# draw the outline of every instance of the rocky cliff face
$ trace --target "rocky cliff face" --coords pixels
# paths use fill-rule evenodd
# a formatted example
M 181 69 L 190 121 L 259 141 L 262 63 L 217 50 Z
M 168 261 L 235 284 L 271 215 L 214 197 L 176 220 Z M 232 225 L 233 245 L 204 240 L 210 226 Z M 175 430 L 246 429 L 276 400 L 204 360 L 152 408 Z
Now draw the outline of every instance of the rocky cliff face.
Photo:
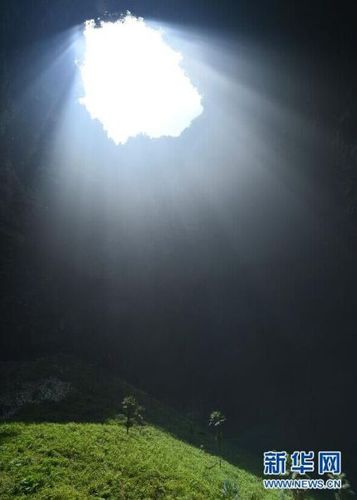
M 69 382 L 65 382 L 55 377 L 50 377 L 43 379 L 29 382 L 25 382 L 21 384 L 14 390 L 10 392 L 5 390 L 0 395 L 0 418 L 6 419 L 15 415 L 25 404 L 34 404 L 46 401 L 49 402 L 60 402 L 71 392 L 71 385 Z

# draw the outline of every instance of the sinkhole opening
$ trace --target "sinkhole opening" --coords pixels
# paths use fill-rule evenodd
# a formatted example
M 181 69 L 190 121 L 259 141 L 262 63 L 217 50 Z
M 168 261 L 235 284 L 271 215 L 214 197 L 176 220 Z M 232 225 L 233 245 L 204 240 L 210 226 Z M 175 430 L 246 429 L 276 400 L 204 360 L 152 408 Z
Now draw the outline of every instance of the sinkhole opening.
M 85 107 L 92 118 L 100 121 L 108 137 L 118 144 L 125 144 L 129 138 L 144 135 L 150 138 L 159 138 L 164 136 L 177 137 L 203 112 L 202 98 L 197 89 L 192 83 L 182 67 L 182 55 L 168 45 L 161 30 L 148 26 L 144 20 L 128 13 L 115 22 L 102 22 L 98 25 L 93 21 L 87 21 L 84 28 L 85 52 L 80 68 L 84 94 L 80 101 Z

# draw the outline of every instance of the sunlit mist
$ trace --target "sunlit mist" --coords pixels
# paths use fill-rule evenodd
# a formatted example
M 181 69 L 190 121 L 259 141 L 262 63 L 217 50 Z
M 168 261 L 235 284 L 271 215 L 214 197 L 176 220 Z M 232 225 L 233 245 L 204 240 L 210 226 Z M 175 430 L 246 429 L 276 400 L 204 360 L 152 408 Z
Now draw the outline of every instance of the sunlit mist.
M 117 22 L 101 22 L 100 26 L 96 26 L 94 21 L 87 21 L 84 32 L 86 47 L 84 60 L 81 66 L 81 74 L 85 96 L 79 101 L 86 107 L 92 118 L 100 121 L 109 138 L 117 144 L 125 144 L 129 138 L 142 134 L 151 138 L 158 138 L 164 136 L 178 137 L 203 110 L 199 93 L 181 67 L 182 55 L 173 49 L 165 42 L 161 31 L 148 26 L 143 19 L 128 14 Z

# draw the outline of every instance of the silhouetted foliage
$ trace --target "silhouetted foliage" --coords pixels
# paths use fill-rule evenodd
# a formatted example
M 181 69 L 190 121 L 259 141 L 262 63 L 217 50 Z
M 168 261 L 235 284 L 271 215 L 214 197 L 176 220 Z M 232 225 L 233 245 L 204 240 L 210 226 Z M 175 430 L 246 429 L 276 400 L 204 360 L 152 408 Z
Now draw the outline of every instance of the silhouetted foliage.
M 139 405 L 135 397 L 131 395 L 124 398 L 122 402 L 122 408 L 126 419 L 125 424 L 128 434 L 130 429 L 135 423 L 140 424 L 143 422 L 142 411 L 143 413 L 143 407 Z
M 334 496 L 336 500 L 343 500 L 351 497 L 356 495 L 356 493 L 352 490 L 352 486 L 347 478 L 345 473 L 344 473 L 337 475 L 331 474 L 327 474 L 328 478 L 333 480 L 340 479 L 342 485 L 340 490 L 338 490 L 334 491 Z
M 212 411 L 209 417 L 209 426 L 213 428 L 214 430 L 214 438 L 216 442 L 217 450 L 219 455 L 221 455 L 222 451 L 223 437 L 222 426 L 226 419 L 226 418 L 221 411 L 215 410 L 216 411 Z M 219 464 L 221 467 L 221 458 L 219 458 Z

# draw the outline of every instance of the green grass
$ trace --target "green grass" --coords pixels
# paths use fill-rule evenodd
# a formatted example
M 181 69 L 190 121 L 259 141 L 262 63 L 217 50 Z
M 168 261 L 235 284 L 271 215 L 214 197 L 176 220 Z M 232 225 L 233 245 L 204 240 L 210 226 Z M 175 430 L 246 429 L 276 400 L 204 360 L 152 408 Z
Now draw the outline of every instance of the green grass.
M 221 491 L 224 480 L 228 479 L 238 485 L 241 500 L 275 499 L 280 497 L 279 493 L 263 491 L 261 479 L 223 460 L 221 469 L 216 457 L 198 448 L 181 441 L 169 433 L 150 425 L 132 428 L 128 436 L 123 425 L 114 423 L 43 423 L 35 424 L 17 423 L 1 424 L 0 429 L 0 496 L 1 500 L 27 498 L 52 500 L 109 499 L 117 500 L 122 499 L 179 499 L 216 500 L 223 498 Z
M 0 424 L 0 500 L 18 499 L 67 500 L 95 499 L 128 500 L 154 499 L 217 500 L 230 498 L 222 494 L 223 482 L 228 480 L 239 488 L 239 500 L 282 499 L 281 492 L 263 490 L 261 472 L 261 456 L 254 457 L 241 450 L 228 435 L 224 442 L 220 467 L 213 438 L 208 429 L 206 415 L 199 419 L 184 415 L 98 367 L 67 357 L 58 357 L 22 362 L 0 364 L 0 394 L 16 395 L 24 383 L 39 381 L 54 376 L 71 385 L 71 391 L 61 402 L 40 401 L 23 405 L 8 421 Z M 135 426 L 128 434 L 119 414 L 123 397 L 133 394 L 144 409 L 145 426 Z

